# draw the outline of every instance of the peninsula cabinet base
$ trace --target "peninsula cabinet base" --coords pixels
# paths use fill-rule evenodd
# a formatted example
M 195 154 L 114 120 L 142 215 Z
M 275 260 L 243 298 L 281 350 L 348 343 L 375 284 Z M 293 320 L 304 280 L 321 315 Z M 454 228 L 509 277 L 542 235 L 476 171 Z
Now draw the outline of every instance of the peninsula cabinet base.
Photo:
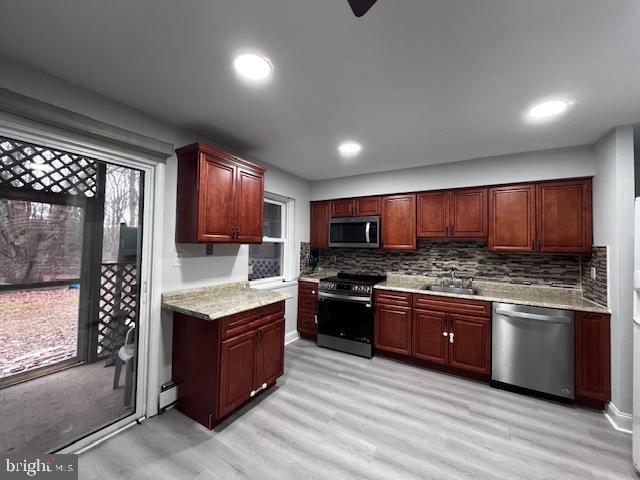
M 174 312 L 172 365 L 173 377 L 178 389 L 177 409 L 199 423 L 211 429 L 273 386 L 284 371 L 284 301 L 212 321 Z

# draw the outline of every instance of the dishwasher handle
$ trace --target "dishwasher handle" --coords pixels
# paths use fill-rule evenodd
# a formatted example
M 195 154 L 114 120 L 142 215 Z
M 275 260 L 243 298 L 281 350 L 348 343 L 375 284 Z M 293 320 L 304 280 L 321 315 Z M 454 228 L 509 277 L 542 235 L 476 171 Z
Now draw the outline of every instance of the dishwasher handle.
M 495 311 L 495 313 L 506 316 L 528 320 L 538 321 L 550 323 L 565 324 L 569 324 L 573 321 L 569 318 L 555 316 L 521 312 L 497 308 Z

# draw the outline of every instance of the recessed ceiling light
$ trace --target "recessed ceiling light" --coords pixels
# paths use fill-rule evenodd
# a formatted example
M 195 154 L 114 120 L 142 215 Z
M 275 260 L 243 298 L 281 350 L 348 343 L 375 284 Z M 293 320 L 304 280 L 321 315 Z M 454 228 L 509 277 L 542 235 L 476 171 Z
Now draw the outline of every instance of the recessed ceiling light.
M 571 101 L 558 99 L 542 102 L 532 107 L 528 112 L 528 117 L 538 120 L 556 116 L 565 113 L 571 105 Z
M 237 73 L 246 79 L 257 82 L 266 80 L 271 75 L 273 68 L 273 66 L 269 59 L 261 55 L 252 53 L 246 53 L 236 56 L 233 62 L 233 65 Z
M 341 156 L 345 158 L 351 158 L 356 156 L 362 151 L 362 146 L 358 143 L 354 141 L 345 141 L 338 146 L 338 150 Z

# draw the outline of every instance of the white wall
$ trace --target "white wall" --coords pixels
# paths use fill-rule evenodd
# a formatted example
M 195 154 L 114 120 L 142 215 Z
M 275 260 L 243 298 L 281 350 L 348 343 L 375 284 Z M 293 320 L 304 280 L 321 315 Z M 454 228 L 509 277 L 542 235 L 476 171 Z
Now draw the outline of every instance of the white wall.
M 634 214 L 634 175 L 633 128 L 629 126 L 615 128 L 596 143 L 594 152 L 596 161 L 596 174 L 593 185 L 594 244 L 608 246 L 609 278 L 609 304 L 612 311 L 611 322 L 612 391 L 612 402 L 618 411 L 628 414 L 632 413 L 632 353 L 633 349 L 632 334 L 633 236 Z
M 0 87 L 85 115 L 94 119 L 174 144 L 175 148 L 198 141 L 216 144 L 215 139 L 207 139 L 195 134 L 175 128 L 119 103 L 61 80 L 0 55 Z M 176 290 L 235 281 L 245 281 L 248 277 L 248 246 L 219 245 L 214 247 L 214 255 L 205 257 L 205 247 L 198 245 L 180 247 L 184 254 L 181 266 L 173 266 L 176 255 L 175 234 L 175 224 L 177 165 L 176 158 L 172 155 L 165 163 L 165 191 L 160 193 L 163 198 L 161 214 L 163 218 L 163 234 L 161 239 L 154 239 L 162 242 L 161 259 L 155 259 L 155 265 L 161 267 L 162 291 Z M 295 200 L 295 265 L 299 267 L 299 242 L 309 240 L 309 182 L 266 164 L 267 170 L 265 184 L 266 190 Z M 160 350 L 150 354 L 156 358 L 150 362 L 159 364 L 157 371 L 150 372 L 151 378 L 158 378 L 149 385 L 151 391 L 171 378 L 171 356 L 172 314 L 163 311 L 161 318 L 152 318 L 151 322 L 160 322 Z M 287 292 L 294 294 L 294 299 L 287 301 L 287 334 L 296 333 L 295 318 L 297 299 L 297 287 L 288 287 Z M 235 152 L 260 164 L 259 159 L 252 158 L 243 152 Z
M 335 179 L 315 181 L 311 182 L 311 200 L 319 200 L 347 197 L 464 187 L 587 176 L 595 175 L 595 162 L 591 145 L 577 147 L 482 158 L 451 163 Z

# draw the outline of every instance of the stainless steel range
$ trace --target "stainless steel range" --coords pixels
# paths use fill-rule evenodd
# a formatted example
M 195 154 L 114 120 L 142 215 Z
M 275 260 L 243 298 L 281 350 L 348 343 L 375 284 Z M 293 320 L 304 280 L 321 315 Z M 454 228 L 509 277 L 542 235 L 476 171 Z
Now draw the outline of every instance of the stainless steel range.
M 387 278 L 383 275 L 372 275 L 339 273 L 338 276 L 321 279 L 319 286 L 318 302 L 318 326 L 317 345 L 369 358 L 373 355 L 374 316 L 373 303 L 373 286 Z

